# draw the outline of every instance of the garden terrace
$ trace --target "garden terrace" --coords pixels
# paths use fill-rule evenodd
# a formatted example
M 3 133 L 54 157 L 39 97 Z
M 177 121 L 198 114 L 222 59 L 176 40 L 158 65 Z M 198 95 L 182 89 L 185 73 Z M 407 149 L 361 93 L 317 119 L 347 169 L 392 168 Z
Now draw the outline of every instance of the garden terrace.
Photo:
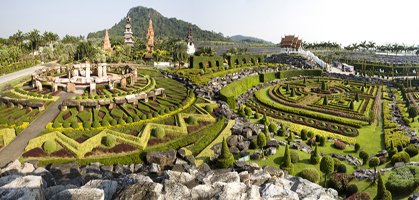
M 247 66 L 245 65 L 252 66 L 259 65 L 264 63 L 265 56 L 261 55 L 254 55 L 247 54 L 243 55 L 231 55 L 227 57 L 228 65 L 230 67 L 234 67 Z
M 205 68 L 214 68 L 223 67 L 224 65 L 224 60 L 222 56 L 192 56 L 189 58 L 190 65 L 189 63 L 190 68 L 204 69 Z

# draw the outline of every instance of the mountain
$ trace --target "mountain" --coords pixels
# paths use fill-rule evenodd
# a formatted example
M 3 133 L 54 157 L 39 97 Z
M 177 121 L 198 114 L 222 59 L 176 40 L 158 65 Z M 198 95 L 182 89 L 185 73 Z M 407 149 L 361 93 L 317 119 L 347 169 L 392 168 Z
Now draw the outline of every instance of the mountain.
M 259 38 L 248 36 L 239 35 L 235 35 L 228 38 L 232 40 L 232 41 L 239 42 L 245 42 L 258 43 L 273 44 L 273 43 Z
M 159 38 L 165 38 L 184 39 L 188 32 L 189 28 L 191 28 L 194 40 L 209 41 L 229 41 L 229 39 L 225 37 L 220 33 L 216 33 L 212 31 L 202 30 L 198 26 L 185 21 L 174 18 L 169 18 L 165 17 L 155 10 L 151 8 L 141 7 L 143 6 L 140 6 L 129 9 L 131 10 L 126 14 L 132 18 L 132 30 L 136 38 L 145 39 L 149 25 L 149 16 L 151 16 L 153 22 L 153 26 L 155 37 Z M 122 39 L 125 28 L 126 21 L 124 16 L 118 23 L 111 27 L 108 31 L 111 38 L 118 37 Z M 94 32 L 88 34 L 88 38 L 104 38 L 104 30 Z

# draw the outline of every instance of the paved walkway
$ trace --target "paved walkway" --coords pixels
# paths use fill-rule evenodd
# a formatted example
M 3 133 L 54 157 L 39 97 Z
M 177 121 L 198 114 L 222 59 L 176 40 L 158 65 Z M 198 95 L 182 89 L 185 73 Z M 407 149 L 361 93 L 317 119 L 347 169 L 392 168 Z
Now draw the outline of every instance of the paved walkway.
M 39 69 L 44 68 L 44 66 L 36 66 L 29 68 L 25 69 L 15 72 L 1 76 L 0 77 L 0 84 L 16 79 L 23 76 L 30 75 L 34 72 Z
M 29 141 L 33 138 L 37 136 L 41 131 L 45 129 L 46 125 L 50 122 L 53 121 L 60 111 L 59 107 L 65 99 L 71 98 L 75 94 L 67 93 L 62 93 L 59 99 L 51 105 L 38 117 L 22 132 L 10 143 L 0 151 L 0 168 L 17 159 L 21 156 L 24 151 L 24 149 Z

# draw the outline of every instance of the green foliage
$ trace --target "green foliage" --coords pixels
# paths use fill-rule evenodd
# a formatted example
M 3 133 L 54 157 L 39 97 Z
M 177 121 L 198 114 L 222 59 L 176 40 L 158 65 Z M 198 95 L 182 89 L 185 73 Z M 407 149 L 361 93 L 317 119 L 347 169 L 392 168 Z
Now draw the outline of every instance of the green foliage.
M 359 94 L 357 92 L 355 95 L 355 101 L 359 102 L 360 98 L 359 99 Z
M 79 127 L 79 125 L 77 121 L 78 120 L 73 120 L 71 123 L 71 127 L 75 129 Z
M 100 125 L 99 121 L 96 120 L 94 121 L 92 126 L 94 127 L 92 128 L 97 128 L 101 126 L 101 123 Z
M 127 117 L 127 121 L 125 122 L 130 123 L 134 122 L 133 121 L 133 118 L 131 117 Z
M 290 131 L 288 136 L 287 139 L 288 142 L 293 142 L 295 140 L 294 135 L 292 131 Z
M 102 120 L 101 125 L 105 127 L 110 125 L 109 120 L 108 122 L 108 118 L 107 120 L 106 118 Z
M 289 174 L 293 174 L 294 168 L 294 167 L 291 161 L 291 157 L 289 147 L 289 145 L 286 145 L 284 155 L 281 166 L 280 165 L 281 169 L 288 171 Z
M 327 175 L 328 175 L 334 172 L 334 162 L 333 158 L 329 156 L 326 156 L 322 158 L 320 162 L 320 169 L 325 175 L 325 187 L 326 185 L 326 179 Z
M 346 191 L 346 197 L 348 197 L 358 192 L 358 189 L 357 185 L 353 184 L 351 184 L 347 186 Z
M 285 136 L 285 134 L 287 131 L 286 132 L 286 127 L 282 124 L 281 123 L 281 127 L 278 131 L 278 135 L 281 136 Z
M 250 107 L 245 107 L 244 109 L 245 115 L 249 117 L 252 116 L 253 111 L 252 110 Z
M 278 130 L 277 125 L 275 123 L 271 123 L 271 125 L 270 123 L 268 127 L 269 131 L 269 132 L 276 133 Z
M 413 119 L 412 120 L 418 115 L 418 112 L 416 106 L 412 105 L 410 107 L 409 105 L 407 112 L 408 110 L 409 117 Z
M 194 125 L 198 124 L 196 117 L 192 116 L 189 116 L 185 121 L 190 125 Z
M 302 129 L 300 133 L 300 136 L 302 140 L 307 140 L 307 133 L 308 133 L 306 129 Z
M 301 76 L 321 76 L 322 72 L 322 70 L 318 70 L 314 69 L 316 70 L 283 70 L 279 72 L 279 78 L 283 79 L 286 78 Z
M 293 150 L 290 152 L 291 160 L 291 162 L 294 163 L 298 163 L 299 161 L 299 156 L 298 152 L 297 152 Z
M 314 183 L 318 183 L 320 179 L 320 173 L 314 168 L 306 168 L 304 169 L 299 173 L 296 175 L 302 178 L 306 179 Z
M 190 59 L 190 68 L 201 68 L 199 69 L 215 68 L 222 67 L 224 62 L 224 61 L 223 57 L 219 56 L 207 56 L 201 55 L 203 56 L 191 56 Z
M 402 152 L 399 152 L 395 154 L 391 157 L 391 163 L 394 164 L 398 162 L 402 162 L 407 163 L 410 161 L 410 157 L 409 154 L 404 151 L 400 151 Z
M 208 113 L 212 113 L 214 109 L 215 108 L 211 105 L 207 105 L 206 104 L 205 109 Z
M 291 97 L 295 97 L 295 88 L 292 88 L 291 91 L 290 97 L 291 95 Z
M 385 194 L 387 190 L 383 180 L 380 172 L 379 171 L 378 176 L 377 193 L 374 199 L 377 200 L 382 200 L 382 199 L 391 200 L 391 196 L 389 199 L 387 197 L 387 199 L 385 198 Z
M 231 55 L 227 56 L 228 65 L 231 67 L 238 67 L 246 65 L 255 65 L 260 64 L 264 62 L 264 56 L 259 55 L 241 54 L 237 54 L 235 55 Z M 268 75 L 268 77 L 264 77 L 260 80 L 269 81 L 272 77 L 272 75 Z M 273 78 L 275 78 L 275 75 L 273 75 L 274 76 Z
M 239 80 L 229 84 L 221 89 L 220 92 L 220 99 L 226 102 L 229 106 L 229 107 L 234 109 L 236 106 L 236 98 L 245 92 L 249 89 L 259 84 L 260 83 L 259 78 L 257 75 L 255 76 L 250 76 Z
M 361 151 L 360 153 L 359 151 L 359 157 L 363 160 L 363 164 L 364 166 L 367 162 L 369 157 L 369 154 L 365 151 Z
M 119 118 L 118 120 L 118 124 L 121 125 L 127 124 L 126 123 L 123 118 Z
M 319 146 L 325 146 L 326 141 L 326 137 L 322 136 L 320 136 L 319 139 Z
M 266 138 L 265 134 L 264 134 L 260 132 L 257 136 L 257 143 L 258 147 L 263 148 L 265 145 L 266 147 Z
M 151 134 L 155 137 L 159 138 L 160 139 L 164 137 L 165 135 L 165 131 L 164 129 L 160 127 L 155 127 L 157 128 L 152 129 Z
M 335 173 L 333 174 L 332 174 L 328 182 L 327 187 L 333 188 L 333 189 L 337 190 L 339 194 L 343 194 L 345 193 L 350 181 L 352 180 L 352 176 L 348 174 L 342 173 Z
M 359 151 L 361 147 L 359 143 L 356 143 L 354 146 L 355 153 L 356 152 L 358 152 Z
M 375 169 L 380 163 L 380 161 L 378 157 L 373 157 L 369 160 L 368 164 L 369 162 L 369 167 L 370 167 Z
M 351 101 L 349 106 L 350 110 L 354 110 L 354 103 L 355 102 Z
M 58 128 L 62 126 L 61 125 L 56 119 L 53 123 L 52 127 L 54 128 Z
M 225 138 L 223 138 L 222 146 L 221 150 L 221 154 L 217 159 L 217 166 L 221 168 L 227 168 L 233 166 L 235 160 L 233 155 L 229 150 Z
M 312 131 L 308 131 L 307 136 L 309 138 L 311 138 L 315 136 L 314 132 Z
M 48 153 L 49 154 L 55 151 L 56 151 L 57 147 L 57 145 L 55 141 L 53 140 L 49 140 L 45 141 L 42 147 L 44 151 Z
M 93 124 L 89 121 L 85 122 L 83 122 L 83 128 L 86 129 L 90 129 L 92 125 Z
M 393 194 L 400 194 L 398 195 L 408 194 L 412 193 L 419 185 L 419 167 L 415 166 L 403 166 L 405 167 L 401 167 L 393 169 L 390 175 L 386 184 L 386 188 Z
M 315 149 L 312 153 L 310 157 L 310 163 L 315 165 L 319 163 L 321 158 L 320 154 L 319 153 L 317 144 L 315 145 Z
M 276 73 L 274 72 L 269 72 L 267 73 L 263 73 L 259 74 L 259 78 L 261 83 L 270 82 L 276 79 Z
M 413 157 L 417 155 L 418 153 L 418 148 L 415 144 L 411 144 L 407 147 L 406 147 L 404 151 L 408 153 L 410 157 Z
M 226 120 L 223 116 L 223 118 L 214 123 L 214 124 L 203 129 L 205 132 L 205 134 L 199 139 L 195 142 L 191 149 L 191 151 L 193 155 L 197 155 L 209 145 L 211 144 L 211 142 L 215 140 L 223 129 L 226 121 Z
M 115 137 L 111 135 L 107 135 L 107 136 L 102 137 L 101 143 L 107 147 L 112 147 L 114 146 L 116 141 Z
M 323 105 L 328 105 L 328 97 L 326 95 L 323 100 Z

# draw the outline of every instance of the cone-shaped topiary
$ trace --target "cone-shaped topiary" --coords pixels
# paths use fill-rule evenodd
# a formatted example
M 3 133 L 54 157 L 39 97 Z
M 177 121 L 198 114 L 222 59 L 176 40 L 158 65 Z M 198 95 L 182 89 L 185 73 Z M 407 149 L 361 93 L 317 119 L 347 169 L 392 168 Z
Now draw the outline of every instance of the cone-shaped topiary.
M 281 136 L 285 136 L 286 131 L 286 127 L 282 124 L 280 129 L 278 131 L 278 135 Z
M 288 174 L 293 174 L 293 165 L 291 161 L 291 157 L 289 147 L 289 145 L 286 145 L 283 159 L 281 165 L 281 169 L 286 170 L 290 173 Z
M 292 88 L 291 91 L 291 96 L 290 94 L 291 97 L 295 97 L 295 88 Z
M 313 151 L 310 157 L 310 163 L 313 164 L 317 164 L 319 163 L 321 158 L 319 153 L 317 144 L 315 144 L 315 148 L 314 153 Z
M 359 94 L 357 92 L 355 95 L 355 101 L 359 102 L 360 98 L 359 100 Z
M 307 140 L 307 130 L 306 129 L 302 129 L 300 133 L 300 136 L 302 140 Z
M 323 100 L 323 105 L 328 105 L 328 97 L 326 95 Z
M 351 101 L 349 107 L 351 110 L 354 110 L 354 101 Z
M 265 145 L 266 147 L 266 138 L 265 134 L 261 133 L 259 133 L 257 137 L 257 143 L 258 147 L 262 148 L 262 150 Z
M 217 166 L 220 168 L 227 168 L 233 166 L 235 160 L 233 154 L 230 152 L 226 141 L 225 138 L 223 138 L 221 152 L 220 156 L 217 159 Z
M 378 179 L 377 190 L 377 194 L 374 199 L 375 200 L 390 200 L 392 199 L 392 195 L 391 194 L 386 188 L 380 172 L 378 172 Z
M 293 132 L 289 132 L 289 135 L 287 139 L 288 142 L 292 142 L 296 139 L 294 139 L 294 135 Z

